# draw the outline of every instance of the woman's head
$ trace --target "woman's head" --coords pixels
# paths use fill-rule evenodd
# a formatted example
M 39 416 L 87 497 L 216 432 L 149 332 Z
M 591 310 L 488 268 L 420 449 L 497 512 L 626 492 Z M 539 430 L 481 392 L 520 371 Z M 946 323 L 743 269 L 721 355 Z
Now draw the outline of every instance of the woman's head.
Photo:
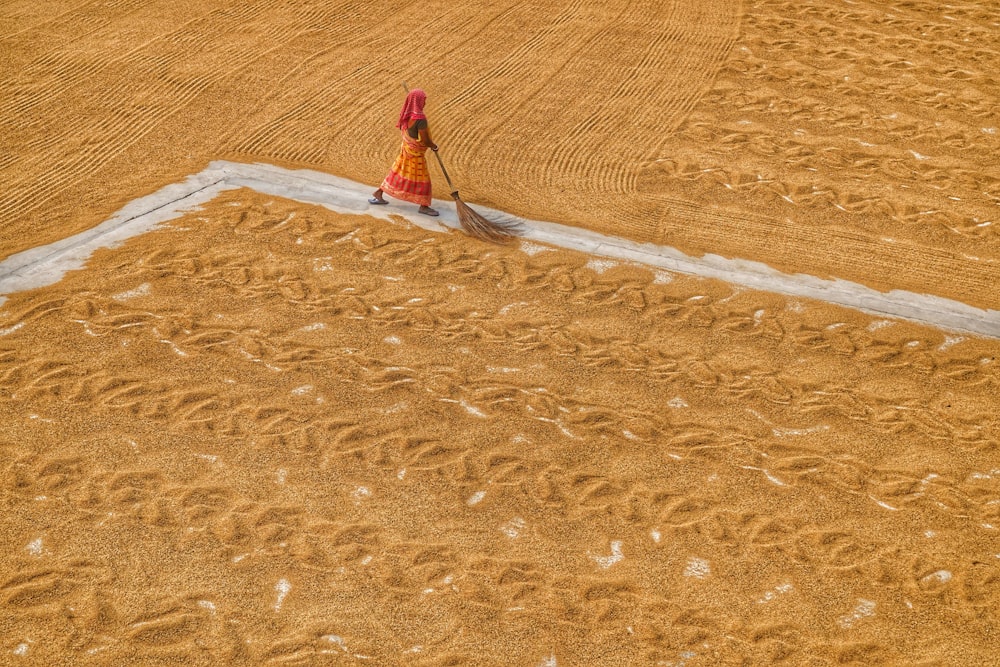
M 426 119 L 423 111 L 426 100 L 426 95 L 424 91 L 420 89 L 414 89 L 409 92 L 403 105 L 397 125 L 398 128 L 403 129 L 407 127 L 412 120 Z

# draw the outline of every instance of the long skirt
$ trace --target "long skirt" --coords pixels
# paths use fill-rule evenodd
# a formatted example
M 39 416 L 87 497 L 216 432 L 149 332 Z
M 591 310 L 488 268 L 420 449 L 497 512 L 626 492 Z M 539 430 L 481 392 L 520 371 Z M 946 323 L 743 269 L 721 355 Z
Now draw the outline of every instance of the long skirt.
M 383 191 L 394 198 L 425 206 L 430 206 L 432 198 L 431 191 L 431 183 L 425 155 L 427 147 L 408 136 L 407 131 L 403 130 L 402 135 L 403 141 L 399 155 L 396 159 L 389 173 L 380 186 Z

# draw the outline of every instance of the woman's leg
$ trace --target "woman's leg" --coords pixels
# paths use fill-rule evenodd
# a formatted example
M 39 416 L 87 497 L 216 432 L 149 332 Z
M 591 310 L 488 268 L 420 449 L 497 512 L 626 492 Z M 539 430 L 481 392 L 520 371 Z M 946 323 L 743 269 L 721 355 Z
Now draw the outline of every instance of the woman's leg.
M 387 203 L 383 196 L 383 190 L 380 188 L 373 193 L 373 197 L 369 201 L 369 203 L 378 204 L 383 204 Z

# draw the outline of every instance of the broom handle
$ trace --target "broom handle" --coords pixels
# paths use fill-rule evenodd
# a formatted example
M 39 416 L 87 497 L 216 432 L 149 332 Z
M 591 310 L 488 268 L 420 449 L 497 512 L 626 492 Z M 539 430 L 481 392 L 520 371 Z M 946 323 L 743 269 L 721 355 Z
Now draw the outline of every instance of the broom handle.
M 434 154 L 451 191 L 453 197 L 457 198 L 458 192 L 452 182 L 438 151 L 434 150 Z M 409 94 L 409 89 L 405 81 L 403 81 L 402 85 L 405 91 Z
M 451 191 L 453 197 L 457 198 L 458 192 L 456 188 L 454 187 L 442 160 L 438 152 L 434 150 L 434 153 L 437 158 L 437 160 Z

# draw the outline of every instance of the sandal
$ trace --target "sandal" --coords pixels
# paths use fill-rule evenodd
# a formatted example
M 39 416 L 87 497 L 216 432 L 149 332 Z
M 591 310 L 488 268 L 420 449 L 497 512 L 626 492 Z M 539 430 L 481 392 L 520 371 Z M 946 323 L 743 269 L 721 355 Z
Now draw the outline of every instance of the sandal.
M 418 211 L 419 213 L 430 216 L 435 217 L 439 215 L 439 212 L 429 207 L 425 206 L 421 206 Z
M 368 199 L 368 203 L 374 205 L 387 205 L 389 201 L 372 197 Z

